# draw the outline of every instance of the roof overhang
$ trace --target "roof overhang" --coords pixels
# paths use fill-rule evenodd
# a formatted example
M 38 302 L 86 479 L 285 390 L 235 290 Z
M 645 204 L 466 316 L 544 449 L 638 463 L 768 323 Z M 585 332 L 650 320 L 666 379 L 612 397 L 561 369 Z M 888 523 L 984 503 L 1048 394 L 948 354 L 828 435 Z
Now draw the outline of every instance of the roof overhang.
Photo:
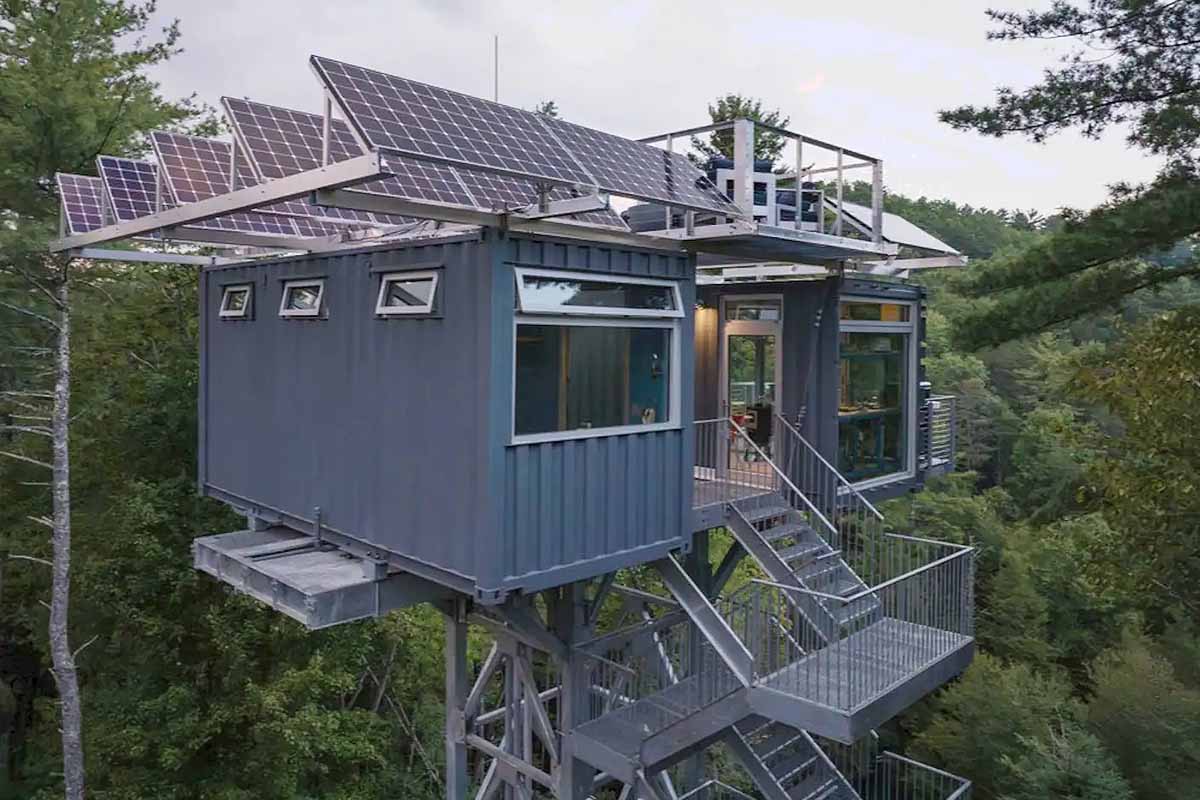
M 738 221 L 713 225 L 698 226 L 690 230 L 683 228 L 656 232 L 655 235 L 679 240 L 687 250 L 761 262 L 789 262 L 795 264 L 818 264 L 833 263 L 856 258 L 880 259 L 896 255 L 900 247 L 892 243 L 868 241 L 818 232 Z

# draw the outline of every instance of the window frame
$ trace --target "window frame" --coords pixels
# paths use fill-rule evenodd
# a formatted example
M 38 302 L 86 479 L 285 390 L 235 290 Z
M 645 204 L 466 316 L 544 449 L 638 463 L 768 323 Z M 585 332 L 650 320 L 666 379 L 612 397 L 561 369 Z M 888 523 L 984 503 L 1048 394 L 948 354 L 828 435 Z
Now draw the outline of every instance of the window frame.
M 838 299 L 838 352 L 839 370 L 842 356 L 840 336 L 844 333 L 880 333 L 903 334 L 905 338 L 904 362 L 906 367 L 905 380 L 907 384 L 902 393 L 902 423 L 905 440 L 903 468 L 897 472 L 849 482 L 858 490 L 869 489 L 899 481 L 914 479 L 916 475 L 917 451 L 919 428 L 917 421 L 919 381 L 919 334 L 920 300 L 858 295 L 841 295 Z M 841 320 L 841 304 L 845 303 L 857 303 L 905 305 L 909 307 L 909 320 L 905 322 L 891 322 L 864 320 Z M 841 422 L 839 412 L 838 417 L 838 439 L 840 444 Z
M 585 439 L 682 429 L 682 406 L 680 394 L 682 386 L 682 360 L 681 325 L 677 318 L 644 318 L 630 319 L 617 316 L 599 317 L 588 314 L 578 315 L 532 315 L 518 314 L 513 317 L 512 334 L 513 349 L 511 362 L 509 443 L 514 446 L 581 439 Z M 571 327 L 656 328 L 670 330 L 670 358 L 668 384 L 668 420 L 646 424 L 630 424 L 597 428 L 586 428 L 525 434 L 516 434 L 516 419 L 517 369 L 516 339 L 520 325 L 533 325 Z
M 324 311 L 325 289 L 326 280 L 323 276 L 316 278 L 305 278 L 284 280 L 283 284 L 278 317 L 285 318 L 313 319 L 321 317 Z M 312 309 L 287 309 L 289 294 L 292 289 L 303 288 L 309 286 L 318 286 L 317 302 Z
M 239 320 L 252 318 L 252 313 L 254 297 L 254 284 L 249 282 L 227 284 L 222 286 L 222 295 L 218 310 L 218 318 L 228 320 Z M 241 310 L 233 310 L 228 308 L 228 301 L 231 294 L 238 291 L 246 291 L 246 304 Z
M 599 273 L 520 267 L 514 267 L 517 309 L 520 314 L 550 316 L 574 316 L 647 319 L 661 319 L 665 318 L 682 319 L 685 315 L 680 289 L 677 281 L 666 279 Z M 563 306 L 526 301 L 524 282 L 525 277 L 539 277 L 555 279 L 572 279 L 603 283 L 645 285 L 666 287 L 673 293 L 675 309 L 669 310 L 616 307 Z
M 407 271 L 400 270 L 379 273 L 380 284 L 375 307 L 375 314 L 380 317 L 413 316 L 429 316 L 437 314 L 440 284 L 440 270 L 413 270 Z M 422 279 L 432 279 L 432 285 L 429 302 L 421 306 L 386 306 L 384 302 L 389 283 Z

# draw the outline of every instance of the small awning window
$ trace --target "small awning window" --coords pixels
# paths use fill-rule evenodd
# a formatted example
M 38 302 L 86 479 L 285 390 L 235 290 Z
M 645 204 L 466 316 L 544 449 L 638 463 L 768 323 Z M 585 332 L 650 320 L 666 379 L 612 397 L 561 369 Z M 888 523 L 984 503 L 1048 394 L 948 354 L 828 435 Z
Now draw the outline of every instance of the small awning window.
M 559 271 L 532 270 L 516 268 L 516 276 L 519 308 L 522 313 L 672 318 L 684 317 L 684 313 L 677 283 L 665 280 Z
M 324 279 L 305 279 L 285 282 L 282 295 L 279 316 L 287 318 L 310 318 L 320 316 L 322 310 L 324 283 Z
M 252 285 L 248 284 L 224 286 L 219 313 L 219 317 L 230 319 L 249 318 L 252 304 Z
M 382 275 L 376 307 L 376 314 L 387 316 L 396 315 L 429 314 L 433 312 L 435 303 L 439 277 L 436 271 L 414 271 L 386 274 Z

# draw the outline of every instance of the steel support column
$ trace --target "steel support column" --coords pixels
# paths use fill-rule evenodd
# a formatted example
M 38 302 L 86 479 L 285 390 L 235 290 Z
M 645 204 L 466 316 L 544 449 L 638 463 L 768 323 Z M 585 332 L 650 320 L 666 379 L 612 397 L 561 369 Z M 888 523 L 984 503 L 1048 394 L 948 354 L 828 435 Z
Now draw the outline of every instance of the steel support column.
M 466 654 L 467 648 L 466 599 L 460 597 L 453 602 L 453 614 L 445 617 L 446 716 L 445 744 L 446 752 L 446 800 L 466 800 L 468 791 L 468 772 L 464 712 L 470 685 Z

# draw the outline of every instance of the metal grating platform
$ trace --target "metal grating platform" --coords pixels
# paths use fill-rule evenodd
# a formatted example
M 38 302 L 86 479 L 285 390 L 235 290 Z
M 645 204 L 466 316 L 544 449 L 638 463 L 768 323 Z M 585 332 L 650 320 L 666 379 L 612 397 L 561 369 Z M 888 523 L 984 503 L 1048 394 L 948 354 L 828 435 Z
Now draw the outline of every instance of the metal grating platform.
M 451 597 L 453 592 L 410 574 L 390 571 L 387 564 L 358 557 L 286 528 L 277 527 L 259 531 L 247 530 L 203 537 L 193 541 L 194 567 L 300 622 L 310 629 L 318 629 L 356 620 L 376 617 L 396 609 Z

